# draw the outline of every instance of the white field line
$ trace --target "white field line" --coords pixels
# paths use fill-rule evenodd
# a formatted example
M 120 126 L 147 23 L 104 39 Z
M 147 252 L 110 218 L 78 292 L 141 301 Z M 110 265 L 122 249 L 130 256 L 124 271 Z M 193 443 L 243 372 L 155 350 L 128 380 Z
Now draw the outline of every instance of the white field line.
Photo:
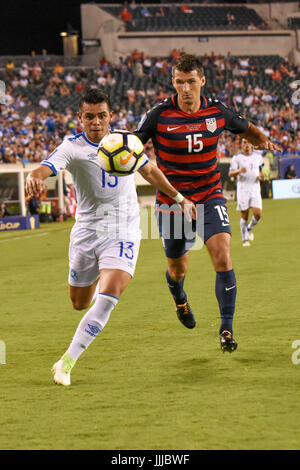
M 2 240 L 0 240 L 0 243 L 4 243 L 5 242 L 18 240 L 29 239 L 37 237 L 41 237 L 44 236 L 49 235 L 49 232 L 44 232 L 44 233 L 29 235 L 20 236 L 18 237 L 6 238 Z M 61 229 L 63 230 L 59 230 L 59 232 L 65 232 L 69 230 L 70 229 Z

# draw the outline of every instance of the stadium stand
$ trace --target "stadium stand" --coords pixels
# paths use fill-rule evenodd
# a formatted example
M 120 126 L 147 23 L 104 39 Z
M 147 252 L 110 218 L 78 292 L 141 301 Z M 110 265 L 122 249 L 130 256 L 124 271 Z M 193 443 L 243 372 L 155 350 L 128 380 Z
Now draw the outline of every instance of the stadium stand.
M 127 26 L 127 31 L 170 31 L 213 30 L 239 30 L 248 29 L 250 25 L 255 28 L 265 29 L 266 25 L 262 18 L 259 16 L 255 10 L 244 6 L 200 6 L 177 4 L 174 3 L 170 6 L 165 6 L 161 7 L 155 6 L 151 6 L 146 9 L 140 5 L 133 9 L 129 9 L 131 13 L 131 20 Z M 109 13 L 116 18 L 122 17 L 123 6 L 101 6 L 101 8 Z M 187 9 L 184 9 L 185 5 Z
M 136 49 L 120 56 L 117 64 L 102 58 L 96 66 L 82 66 L 81 57 L 53 56 L 45 51 L 40 55 L 9 57 L 0 57 L 0 78 L 6 85 L 5 106 L 0 107 L 0 163 L 37 162 L 49 154 L 62 140 L 66 134 L 73 134 L 81 131 L 76 114 L 81 93 L 87 86 L 100 87 L 109 95 L 114 111 L 113 128 L 134 130 L 144 112 L 173 92 L 170 76 L 173 61 L 185 51 L 183 47 L 171 50 L 167 57 L 151 56 Z M 204 93 L 219 99 L 224 103 L 247 117 L 283 146 L 283 157 L 300 156 L 299 108 L 292 103 L 292 96 L 297 88 L 300 66 L 279 55 L 216 55 L 212 52 L 201 56 L 207 81 Z M 263 30 L 271 28 L 251 5 L 254 1 L 241 2 L 237 5 L 219 5 L 217 1 L 207 0 L 202 6 L 196 0 L 184 3 L 180 0 L 169 3 L 150 1 L 145 4 L 132 0 L 124 3 L 117 1 L 95 5 L 118 20 L 125 4 L 131 10 L 129 30 L 140 32 L 197 31 L 224 31 L 233 36 L 240 30 Z M 225 132 L 219 142 L 219 158 L 232 156 L 239 145 L 239 139 Z M 291 16 L 287 22 L 290 29 L 299 29 L 299 18 Z M 270 156 L 273 168 L 277 167 L 277 154 Z
M 300 17 L 289 17 L 287 23 L 288 23 L 288 27 L 292 29 L 300 29 Z
M 88 86 L 98 86 L 104 89 L 110 96 L 115 113 L 112 127 L 133 130 L 144 112 L 173 92 L 169 74 L 176 51 L 171 51 L 168 58 L 148 57 L 141 52 L 135 50 L 115 66 L 103 59 L 97 68 L 75 67 L 63 66 L 54 61 L 55 66 L 49 66 L 49 62 L 24 61 L 17 67 L 7 67 L 0 71 L 0 79 L 9 84 L 6 93 L 6 106 L 2 106 L 0 117 L 0 163 L 31 162 L 39 161 L 46 156 L 61 142 L 66 133 L 73 134 L 81 131 L 76 115 L 81 92 Z M 253 56 L 249 57 L 229 56 L 216 56 L 212 55 L 201 57 L 209 84 L 205 90 L 205 94 L 214 96 L 227 105 L 248 116 L 253 122 L 261 127 L 283 146 L 283 155 L 292 156 L 300 155 L 299 110 L 290 105 L 292 90 L 291 85 L 299 74 L 299 67 L 293 66 L 288 60 L 278 56 Z M 239 144 L 237 139 L 231 135 L 224 134 L 219 144 L 219 157 L 231 156 Z

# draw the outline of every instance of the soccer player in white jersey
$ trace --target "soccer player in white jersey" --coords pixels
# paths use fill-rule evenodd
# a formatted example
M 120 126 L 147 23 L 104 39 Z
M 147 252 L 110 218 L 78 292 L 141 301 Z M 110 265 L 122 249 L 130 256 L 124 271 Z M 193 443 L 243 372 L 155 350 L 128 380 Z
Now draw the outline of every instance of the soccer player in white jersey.
M 260 186 L 260 180 L 264 179 L 262 168 L 263 163 L 261 153 L 254 150 L 253 146 L 245 139 L 242 139 L 241 148 L 241 153 L 234 155 L 232 159 L 229 171 L 229 176 L 237 179 L 237 208 L 241 213 L 240 226 L 243 246 L 250 246 L 249 240 L 253 241 L 254 237 L 252 229 L 261 219 L 262 215 L 262 202 Z M 249 209 L 252 208 L 252 217 L 250 222 L 248 225 Z
M 40 194 L 44 188 L 43 180 L 50 176 L 56 175 L 58 171 L 66 169 L 72 174 L 77 198 L 77 208 L 75 222 L 71 232 L 69 250 L 69 286 L 70 296 L 74 309 L 81 310 L 90 307 L 83 317 L 67 350 L 53 367 L 54 382 L 66 386 L 71 384 L 70 371 L 79 357 L 102 330 L 108 321 L 113 308 L 117 305 L 120 296 L 128 284 L 134 273 L 140 244 L 139 212 L 134 175 L 118 177 L 104 172 L 97 163 L 97 148 L 100 141 L 109 131 L 112 113 L 108 97 L 99 89 L 91 89 L 81 98 L 78 115 L 84 131 L 76 136 L 66 139 L 55 149 L 53 153 L 28 175 L 25 188 L 28 195 Z M 183 197 L 168 181 L 160 170 L 150 162 L 145 154 L 144 166 L 138 170 L 147 181 L 179 203 L 182 209 L 189 218 L 196 218 L 196 208 L 191 202 Z M 99 284 L 99 292 L 94 292 Z

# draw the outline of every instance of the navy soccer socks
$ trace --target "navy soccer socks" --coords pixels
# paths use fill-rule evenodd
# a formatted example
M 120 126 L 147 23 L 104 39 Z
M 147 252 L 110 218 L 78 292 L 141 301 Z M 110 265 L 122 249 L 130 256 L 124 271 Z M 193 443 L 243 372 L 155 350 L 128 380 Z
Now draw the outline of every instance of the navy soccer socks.
M 176 305 L 181 305 L 187 302 L 187 297 L 185 292 L 183 289 L 184 282 L 184 278 L 177 282 L 171 278 L 167 269 L 166 274 L 167 283 Z
M 221 320 L 220 333 L 225 330 L 230 331 L 228 332 L 233 333 L 233 327 L 232 327 L 235 308 L 236 295 L 237 291 L 235 274 L 233 269 L 229 271 L 219 272 L 216 273 L 216 284 L 215 289 L 216 295 L 219 305 Z

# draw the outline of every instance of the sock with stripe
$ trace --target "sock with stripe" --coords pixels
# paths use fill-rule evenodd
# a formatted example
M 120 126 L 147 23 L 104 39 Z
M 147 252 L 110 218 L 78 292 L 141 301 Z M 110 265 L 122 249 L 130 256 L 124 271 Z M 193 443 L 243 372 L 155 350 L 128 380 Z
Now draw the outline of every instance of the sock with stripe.
M 225 330 L 233 333 L 232 325 L 235 308 L 236 295 L 237 291 L 235 274 L 233 269 L 228 271 L 216 273 L 216 295 L 219 305 L 221 320 L 220 333 Z
M 180 281 L 176 281 L 172 279 L 167 270 L 166 273 L 167 284 L 176 304 L 177 305 L 181 305 L 187 302 L 187 298 L 186 294 L 183 288 L 185 276 Z
M 100 280 L 99 280 L 96 286 L 94 294 L 92 299 L 91 304 L 96 300 L 99 293 L 100 285 Z
M 102 330 L 108 321 L 112 311 L 117 304 L 119 299 L 116 297 L 103 293 L 99 293 L 93 306 L 86 312 L 79 324 L 67 352 L 70 357 L 71 358 L 76 361 L 80 355 L 84 352 Z
M 249 223 L 247 228 L 249 229 L 247 230 L 252 230 L 252 229 L 261 219 L 262 218 L 256 219 L 253 215 L 250 222 L 251 223 Z
M 240 227 L 241 231 L 242 241 L 243 242 L 247 241 L 247 221 L 245 219 L 241 218 L 240 221 Z

